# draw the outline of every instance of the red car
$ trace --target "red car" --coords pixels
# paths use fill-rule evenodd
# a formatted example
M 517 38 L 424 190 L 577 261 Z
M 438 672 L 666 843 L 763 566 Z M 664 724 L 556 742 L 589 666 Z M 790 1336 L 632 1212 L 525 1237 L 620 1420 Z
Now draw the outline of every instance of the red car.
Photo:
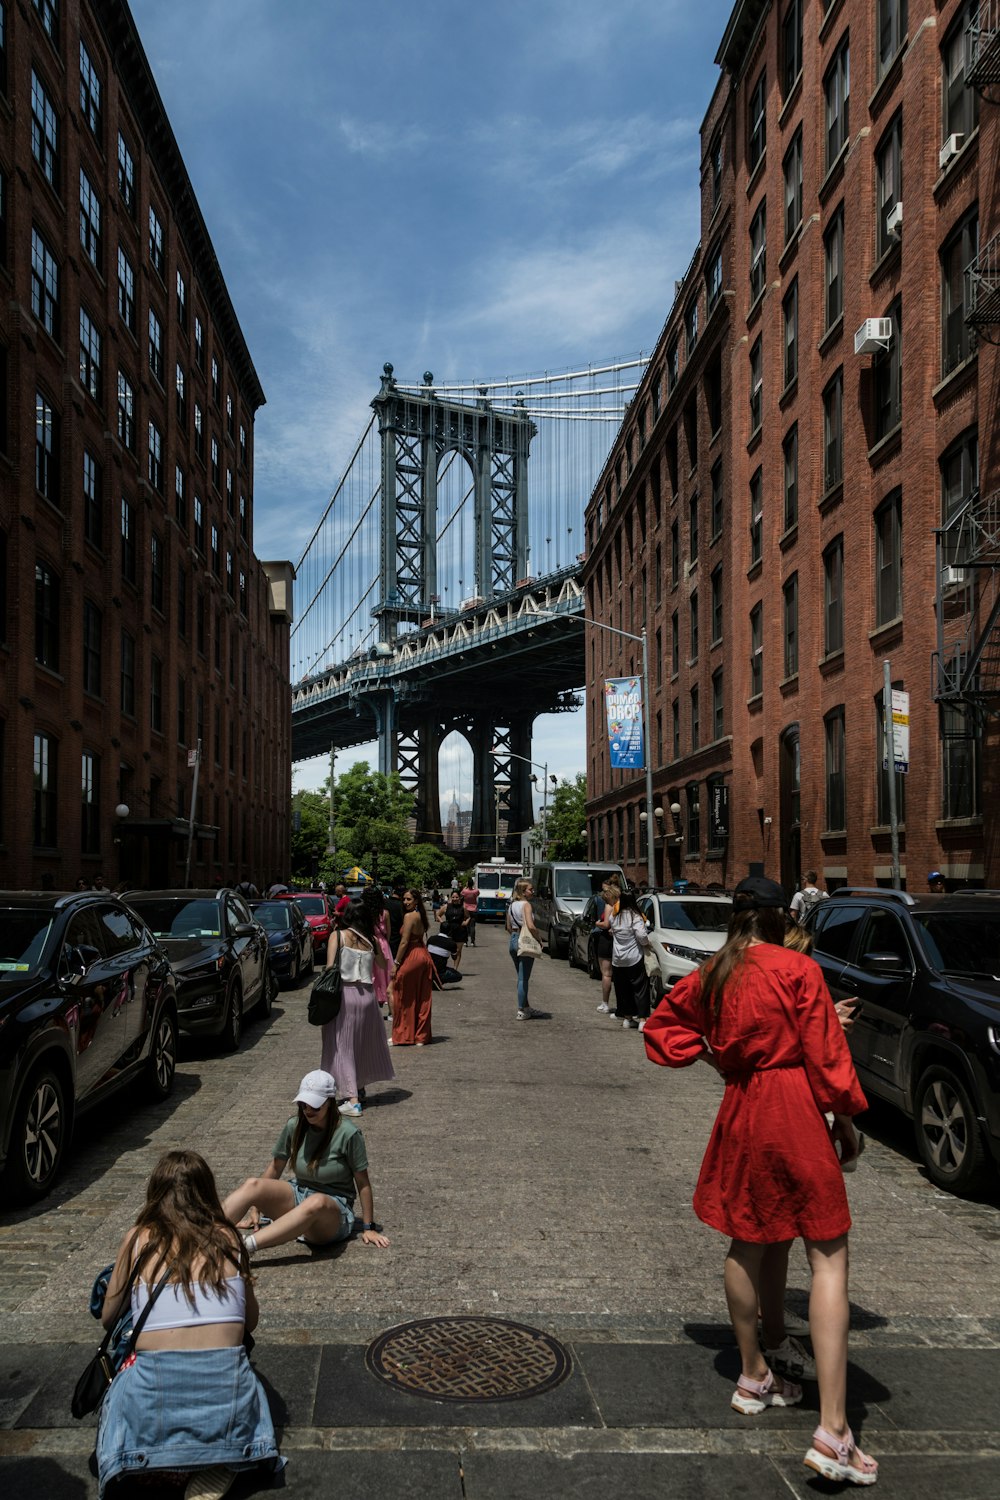
M 274 899 L 293 900 L 297 902 L 311 930 L 314 951 L 325 955 L 327 943 L 334 924 L 333 918 L 334 904 L 324 892 L 295 892 L 285 891 Z

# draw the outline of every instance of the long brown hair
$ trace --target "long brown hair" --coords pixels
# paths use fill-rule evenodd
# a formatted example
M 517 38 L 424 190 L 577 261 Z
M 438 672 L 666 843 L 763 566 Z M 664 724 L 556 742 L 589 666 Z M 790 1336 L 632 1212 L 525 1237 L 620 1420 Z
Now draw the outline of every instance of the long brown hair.
M 750 908 L 734 909 L 729 925 L 726 944 L 703 967 L 701 973 L 701 998 L 703 1006 L 713 1022 L 718 1020 L 726 987 L 736 976 L 753 940 L 783 946 L 786 924 L 784 910 L 777 908 Z
M 151 1268 L 150 1281 L 169 1266 L 172 1279 L 181 1285 L 193 1309 L 196 1305 L 192 1288 L 195 1279 L 203 1288 L 212 1287 L 221 1295 L 234 1263 L 246 1280 L 251 1276 L 246 1249 L 224 1213 L 212 1172 L 202 1155 L 190 1150 L 175 1150 L 163 1154 L 152 1171 L 146 1191 L 146 1201 L 137 1218 L 132 1244 L 144 1233 L 145 1242 L 138 1258 L 143 1268 Z M 193 1268 L 197 1262 L 203 1263 L 196 1279 Z
M 330 1098 L 326 1124 L 322 1128 L 318 1145 L 313 1158 L 307 1162 L 310 1169 L 316 1170 L 326 1153 L 340 1119 L 334 1100 Z M 297 1119 L 290 1148 L 290 1158 L 294 1168 L 307 1131 L 310 1127 L 305 1115 L 304 1106 L 299 1102 Z
M 410 895 L 413 899 L 416 911 L 419 916 L 422 923 L 424 935 L 426 935 L 429 929 L 429 923 L 423 900 L 422 892 L 418 889 L 414 888 L 408 888 L 406 894 Z

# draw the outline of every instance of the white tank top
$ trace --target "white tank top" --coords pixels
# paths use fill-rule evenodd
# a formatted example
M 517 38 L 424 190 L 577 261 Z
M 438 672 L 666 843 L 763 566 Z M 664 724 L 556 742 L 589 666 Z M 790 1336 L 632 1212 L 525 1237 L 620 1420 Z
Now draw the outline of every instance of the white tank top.
M 374 956 L 370 949 L 361 950 L 350 947 L 341 941 L 340 946 L 341 954 L 340 958 L 341 976 L 344 984 L 373 986 Z M 353 936 L 361 937 L 351 929 Z
M 225 1280 L 223 1294 L 219 1294 L 214 1287 L 204 1287 L 196 1282 L 191 1289 L 194 1299 L 193 1309 L 182 1284 L 169 1282 L 158 1295 L 143 1327 L 142 1333 L 197 1325 L 203 1323 L 241 1323 L 245 1322 L 246 1290 L 243 1278 L 238 1275 Z M 134 1320 L 139 1316 L 149 1300 L 150 1289 L 141 1277 L 132 1286 L 131 1301 Z

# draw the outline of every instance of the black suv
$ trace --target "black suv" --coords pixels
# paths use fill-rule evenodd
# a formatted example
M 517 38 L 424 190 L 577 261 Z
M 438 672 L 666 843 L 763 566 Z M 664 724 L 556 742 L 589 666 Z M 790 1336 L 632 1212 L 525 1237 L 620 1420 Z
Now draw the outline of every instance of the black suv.
M 856 995 L 862 1004 L 848 1041 L 864 1090 L 899 1107 L 914 1123 L 918 1148 L 932 1181 L 945 1189 L 964 1194 L 987 1184 L 1000 1160 L 1000 893 L 974 892 L 921 896 L 885 889 L 844 888 L 814 906 L 805 923 L 814 937 L 814 954 L 835 1000 Z
M 0 1164 L 6 1201 L 34 1201 L 48 1192 L 56 1177 L 78 1113 L 143 1073 L 146 1097 L 165 1099 L 173 1088 L 177 1051 L 177 1022 L 174 983 L 165 954 L 141 921 L 109 892 L 66 894 L 0 893 Z

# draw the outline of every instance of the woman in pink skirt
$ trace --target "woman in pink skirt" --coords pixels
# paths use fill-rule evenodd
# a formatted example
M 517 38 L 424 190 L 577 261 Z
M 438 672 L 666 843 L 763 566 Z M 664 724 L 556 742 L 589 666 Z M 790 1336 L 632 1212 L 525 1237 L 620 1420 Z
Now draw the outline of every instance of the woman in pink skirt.
M 335 1019 L 323 1026 L 321 1070 L 336 1077 L 342 1099 L 339 1108 L 341 1114 L 355 1118 L 362 1113 L 361 1095 L 368 1084 L 395 1078 L 376 995 L 375 972 L 387 964 L 371 925 L 369 914 L 361 903 L 350 903 L 342 918 L 339 931 L 332 936 L 328 946 L 327 967 L 331 965 L 340 949 L 343 996 L 340 1011 Z
M 393 957 L 389 941 L 389 926 L 385 900 L 380 890 L 375 886 L 368 886 L 361 895 L 361 903 L 367 913 L 377 946 L 384 958 L 384 966 L 376 964 L 374 968 L 374 984 L 377 1002 L 380 1007 L 388 1005 L 390 1016 L 392 1011 L 392 997 L 391 974 Z

